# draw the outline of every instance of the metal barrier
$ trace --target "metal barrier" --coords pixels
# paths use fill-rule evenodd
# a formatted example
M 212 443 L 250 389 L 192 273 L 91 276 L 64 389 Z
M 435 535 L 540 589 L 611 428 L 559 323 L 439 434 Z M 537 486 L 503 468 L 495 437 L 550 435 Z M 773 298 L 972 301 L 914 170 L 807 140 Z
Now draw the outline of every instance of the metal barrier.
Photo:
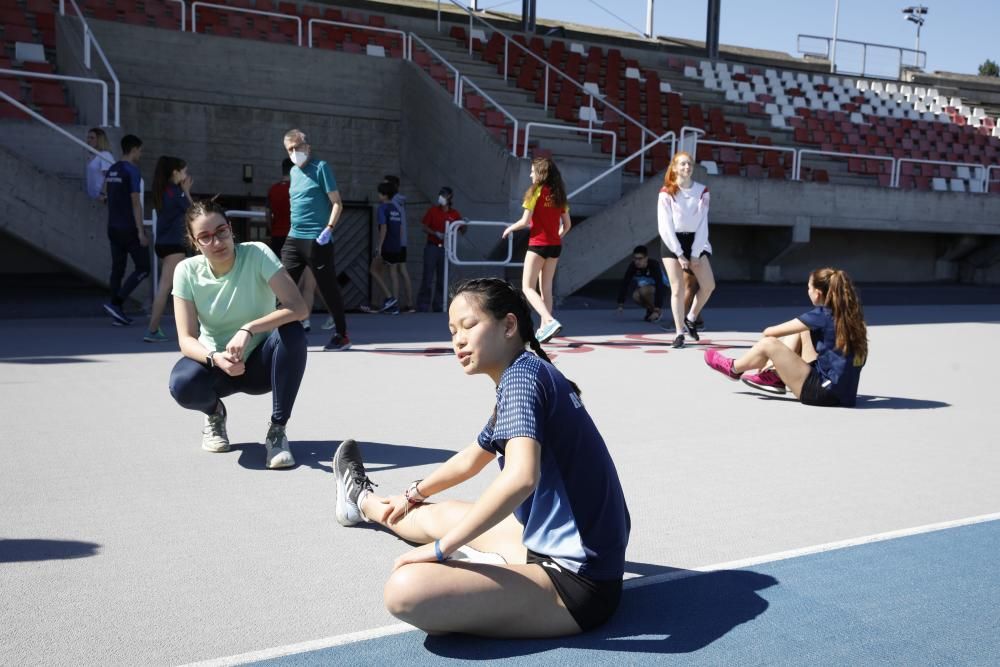
M 979 181 L 983 189 L 983 193 L 988 192 L 989 176 L 991 169 L 996 168 L 1000 169 L 1000 165 L 987 165 L 979 163 L 966 163 L 925 159 L 911 158 L 898 158 L 899 165 L 892 183 L 893 187 L 899 187 L 903 163 L 928 164 L 947 166 L 968 167 L 973 170 L 980 169 L 984 171 L 983 177 L 978 179 L 969 179 L 970 181 L 975 180 Z
M 186 18 L 187 6 L 185 0 L 168 0 L 168 1 L 180 3 L 181 7 L 181 25 L 180 29 L 182 32 L 186 31 Z
M 4 69 L 0 69 L 0 74 L 11 74 L 16 76 L 20 76 L 53 80 L 74 81 L 99 85 L 102 89 L 102 117 L 101 127 L 108 127 L 108 88 L 106 82 L 100 79 L 79 77 L 73 76 L 49 74 L 22 70 Z
M 196 12 L 198 7 L 207 7 L 218 10 L 257 15 L 271 16 L 279 19 L 292 20 L 296 22 L 297 26 L 297 32 L 298 46 L 302 46 L 302 21 L 300 17 L 292 15 L 266 11 L 205 2 L 198 0 L 191 4 L 191 31 L 197 33 L 197 16 Z
M 816 155 L 823 155 L 832 157 L 845 158 L 871 159 L 890 162 L 890 187 L 898 187 L 897 177 L 898 163 L 894 157 L 868 154 L 852 153 L 846 153 L 834 151 L 828 151 L 809 149 L 799 149 L 797 162 L 794 167 L 793 180 L 801 180 L 801 176 L 802 156 L 807 154 Z
M 890 78 L 884 75 L 868 72 L 867 68 L 869 47 L 876 49 L 883 49 L 896 52 L 897 58 L 897 74 L 891 78 L 903 79 L 904 70 L 907 66 L 904 62 L 904 53 L 913 54 L 913 68 L 924 69 L 926 65 L 926 52 L 900 47 L 838 38 L 835 41 L 838 46 L 844 44 L 862 46 L 862 64 L 860 72 L 854 72 L 836 67 L 836 63 L 833 63 L 834 74 L 841 75 L 870 76 L 884 78 Z M 800 54 L 816 56 L 830 60 L 832 38 L 822 36 L 799 34 L 797 38 L 797 49 Z M 803 39 L 817 40 L 825 43 L 825 50 L 821 52 L 811 51 L 803 49 L 802 44 Z
M 617 145 L 617 133 L 609 130 L 596 129 L 592 128 L 584 128 L 531 121 L 525 125 L 525 134 L 523 144 L 523 148 L 521 157 L 528 157 L 528 151 L 531 127 L 536 127 L 588 134 L 588 144 L 590 144 L 594 133 L 611 135 L 612 139 L 611 165 L 615 164 Z
M 87 69 L 91 69 L 91 45 L 97 50 L 99 56 L 114 84 L 114 127 L 120 127 L 120 83 L 104 52 L 99 43 L 92 35 L 90 27 L 75 0 L 68 0 L 83 25 L 83 52 L 84 64 Z M 59 0 L 59 15 L 65 16 L 65 0 Z
M 492 221 L 476 221 L 457 220 L 446 222 L 444 244 L 445 255 L 442 282 L 442 303 L 446 309 L 448 304 L 449 274 L 449 265 L 453 264 L 457 266 L 523 266 L 523 262 L 512 262 L 513 254 L 513 234 L 507 236 L 507 256 L 503 262 L 495 261 L 464 260 L 458 259 L 457 250 L 458 230 L 463 227 L 480 226 L 506 227 L 511 223 Z
M 460 77 L 456 90 L 457 105 L 461 108 L 462 106 L 464 87 L 467 84 L 471 87 L 481 96 L 513 122 L 513 129 L 512 154 L 517 158 L 517 141 L 519 126 L 519 121 L 477 85 L 464 75 Z
M 428 52 L 440 61 L 444 65 L 451 70 L 456 79 L 455 89 L 453 95 L 453 101 L 456 105 L 461 107 L 461 85 L 460 80 L 463 76 L 460 71 L 417 35 L 409 32 L 410 42 L 410 54 L 412 59 L 412 43 L 414 39 Z M 495 105 L 502 111 L 507 112 L 497 105 Z
M 991 174 L 994 169 L 1000 170 L 1000 165 L 991 165 L 986 168 L 984 193 L 989 193 L 989 186 L 991 182 Z
M 397 34 L 402 38 L 403 58 L 408 60 L 411 59 L 412 43 L 408 38 L 407 33 L 401 30 L 377 27 L 345 22 L 336 21 L 316 18 L 310 18 L 307 24 L 308 47 L 313 49 L 313 25 L 319 24 L 326 25 L 342 26 L 357 29 L 386 33 Z
M 567 199 L 571 199 L 614 171 L 620 169 L 629 162 L 645 153 L 656 145 L 665 142 L 669 138 L 671 145 L 670 155 L 671 159 L 676 151 L 676 136 L 672 131 L 668 131 L 649 144 L 643 146 L 640 150 L 625 158 L 619 161 L 615 166 L 611 167 L 581 186 L 567 194 Z M 640 163 L 644 165 L 644 161 Z

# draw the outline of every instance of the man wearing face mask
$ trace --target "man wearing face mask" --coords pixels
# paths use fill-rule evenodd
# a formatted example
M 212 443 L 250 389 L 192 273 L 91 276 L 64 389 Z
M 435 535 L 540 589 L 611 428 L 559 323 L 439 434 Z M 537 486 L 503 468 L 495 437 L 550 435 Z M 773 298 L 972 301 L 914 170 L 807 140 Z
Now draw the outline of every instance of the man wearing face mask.
M 433 308 L 433 312 L 443 312 L 442 284 L 444 272 L 444 253 L 443 244 L 447 222 L 463 219 L 462 215 L 452 207 L 453 191 L 449 186 L 443 186 L 438 193 L 437 204 L 427 211 L 422 220 L 422 225 L 427 233 L 427 242 L 424 249 L 422 278 L 417 300 L 419 312 L 428 312 Z
M 350 348 L 343 302 L 335 270 L 332 232 L 340 217 L 343 207 L 332 170 L 326 162 L 313 157 L 305 134 L 296 128 L 286 133 L 283 140 L 284 146 L 293 164 L 289 191 L 291 215 L 291 228 L 281 254 L 282 264 L 296 283 L 307 266 L 312 269 L 320 293 L 331 312 L 337 330 L 323 349 L 329 351 L 342 351 Z

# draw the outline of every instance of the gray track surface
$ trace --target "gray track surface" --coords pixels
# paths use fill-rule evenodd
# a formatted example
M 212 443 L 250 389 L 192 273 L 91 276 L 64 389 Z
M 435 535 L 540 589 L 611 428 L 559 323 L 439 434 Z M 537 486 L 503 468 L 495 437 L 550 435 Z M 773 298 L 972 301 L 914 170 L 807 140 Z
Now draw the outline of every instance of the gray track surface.
M 263 442 L 270 410 L 270 397 L 237 396 L 227 400 L 233 452 L 213 455 L 199 450 L 201 415 L 177 408 L 165 388 L 177 347 L 142 344 L 142 327 L 111 328 L 104 319 L 0 320 L 0 394 L 5 432 L 0 451 L 0 664 L 173 664 L 226 656 L 395 624 L 381 604 L 381 586 L 404 543 L 375 529 L 339 527 L 333 518 L 334 484 L 328 462 L 341 439 L 358 438 L 379 492 L 397 492 L 472 440 L 491 412 L 494 389 L 486 377 L 465 378 L 450 354 L 444 315 L 352 316 L 352 352 L 322 353 L 325 335 L 314 331 L 305 380 L 288 430 L 299 466 L 289 471 L 263 470 Z M 561 311 L 565 336 L 549 347 L 559 368 L 582 387 L 585 403 L 612 449 L 634 520 L 627 567 L 632 575 L 657 574 L 666 566 L 688 568 L 998 511 L 1000 494 L 994 379 L 999 376 L 1000 305 L 869 307 L 871 359 L 862 373 L 859 409 L 821 409 L 758 394 L 707 369 L 700 348 L 669 350 L 670 333 L 641 321 L 633 308 L 617 319 L 609 310 Z M 766 309 L 709 309 L 707 338 L 721 345 L 748 345 L 765 325 L 794 317 L 804 306 Z M 495 468 L 450 495 L 471 500 L 496 475 Z

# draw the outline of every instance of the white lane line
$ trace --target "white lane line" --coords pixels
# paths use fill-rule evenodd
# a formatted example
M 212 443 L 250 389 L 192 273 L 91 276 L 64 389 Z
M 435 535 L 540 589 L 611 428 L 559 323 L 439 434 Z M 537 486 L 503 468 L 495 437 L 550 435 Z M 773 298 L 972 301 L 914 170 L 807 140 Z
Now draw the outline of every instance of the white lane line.
M 393 625 L 298 643 L 231 656 L 187 664 L 182 667 L 226 667 L 236 665 L 242 665 L 263 660 L 271 659 L 333 647 L 407 632 L 415 630 L 413 626 L 403 623 Z
M 1000 512 L 865 536 L 727 562 L 630 579 L 624 582 L 624 589 L 629 590 L 722 570 L 741 569 L 758 565 L 857 546 L 993 521 L 1000 520 Z M 227 667 L 297 654 L 408 632 L 416 629 L 409 624 L 401 623 L 394 625 L 251 652 L 189 664 L 182 667 Z
M 623 586 L 625 590 L 633 589 L 721 570 L 743 569 L 757 565 L 874 543 L 993 521 L 1000 520 L 1000 513 L 988 514 L 870 535 L 738 560 L 653 575 L 626 580 Z

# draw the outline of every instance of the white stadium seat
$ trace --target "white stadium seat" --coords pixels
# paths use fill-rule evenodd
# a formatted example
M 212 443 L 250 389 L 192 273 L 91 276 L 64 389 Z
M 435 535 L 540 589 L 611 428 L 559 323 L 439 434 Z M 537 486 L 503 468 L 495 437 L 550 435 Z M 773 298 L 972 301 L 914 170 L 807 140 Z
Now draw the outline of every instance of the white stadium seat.
M 932 189 L 935 191 L 943 192 L 948 190 L 948 187 L 946 179 L 938 177 L 934 177 L 932 180 Z

